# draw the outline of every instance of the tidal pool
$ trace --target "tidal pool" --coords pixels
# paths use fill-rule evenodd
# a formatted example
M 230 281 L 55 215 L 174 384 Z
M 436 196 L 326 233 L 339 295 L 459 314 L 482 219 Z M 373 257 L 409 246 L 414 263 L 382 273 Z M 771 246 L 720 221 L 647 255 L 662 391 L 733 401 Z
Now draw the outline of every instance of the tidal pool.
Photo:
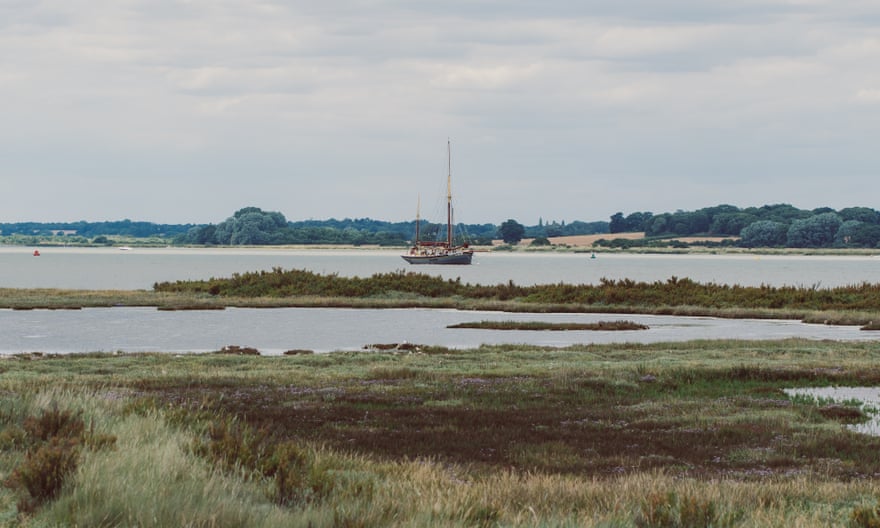
M 880 436 L 880 393 L 880 387 L 821 387 L 817 388 L 800 388 L 784 389 L 784 392 L 790 396 L 807 396 L 819 401 L 831 401 L 837 403 L 856 401 L 860 402 L 860 408 L 870 417 L 869 421 L 863 423 L 846 425 L 847 428 L 860 433 L 875 436 Z

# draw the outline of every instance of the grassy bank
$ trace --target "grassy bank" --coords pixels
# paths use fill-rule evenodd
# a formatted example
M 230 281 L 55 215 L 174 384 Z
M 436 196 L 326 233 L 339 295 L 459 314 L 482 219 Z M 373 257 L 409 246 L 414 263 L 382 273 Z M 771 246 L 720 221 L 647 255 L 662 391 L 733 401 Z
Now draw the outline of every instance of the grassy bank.
M 365 278 L 324 275 L 304 270 L 275 270 L 234 275 L 230 278 L 159 283 L 153 287 L 157 293 L 174 293 L 225 299 L 229 301 L 247 299 L 287 299 L 304 298 L 345 299 L 368 303 L 392 303 L 399 306 L 424 306 L 439 305 L 467 309 L 504 309 L 514 311 L 639 313 L 736 317 L 766 317 L 800 319 L 831 324 L 867 324 L 880 318 L 880 284 L 860 284 L 826 289 L 784 286 L 780 287 L 765 286 L 753 287 L 695 282 L 689 279 L 672 277 L 665 281 L 639 282 L 628 279 L 617 280 L 601 279 L 598 284 L 555 284 L 519 286 L 511 282 L 495 285 L 473 285 L 422 274 L 401 272 L 378 274 Z
M 869 526 L 880 494 L 880 439 L 850 433 L 841 423 L 861 419 L 858 410 L 785 397 L 783 387 L 880 384 L 880 349 L 869 343 L 792 342 L 694 342 L 682 344 L 585 346 L 562 349 L 491 347 L 462 351 L 429 348 L 423 353 L 341 353 L 272 357 L 225 355 L 96 355 L 38 358 L 21 356 L 0 360 L 0 480 L 0 523 L 8 525 L 269 526 L 847 526 Z M 54 492 L 22 485 L 23 474 L 64 474 Z
M 857 325 L 874 328 L 880 319 L 880 284 L 865 283 L 835 288 L 775 287 L 768 286 L 752 287 L 722 285 L 672 277 L 665 281 L 643 282 L 603 279 L 595 285 L 558 284 L 519 286 L 512 282 L 494 285 L 474 285 L 421 274 L 400 272 L 379 274 L 364 279 L 317 274 L 307 270 L 276 270 L 238 274 L 228 278 L 159 283 L 150 291 L 98 291 L 43 289 L 0 289 L 0 308 L 18 309 L 74 309 L 86 307 L 155 306 L 163 310 L 218 309 L 226 307 L 321 307 L 400 308 L 414 307 L 547 313 L 601 313 L 794 319 L 811 323 Z
M 235 298 L 267 297 L 318 296 L 353 298 L 377 298 L 395 294 L 421 297 L 500 301 L 514 300 L 523 303 L 544 305 L 549 304 L 599 306 L 695 306 L 718 309 L 780 309 L 818 311 L 844 310 L 848 311 L 875 310 L 880 306 L 880 284 L 862 284 L 824 289 L 787 286 L 765 286 L 753 287 L 696 282 L 691 279 L 672 277 L 665 281 L 641 282 L 628 279 L 617 280 L 601 279 L 598 284 L 571 285 L 562 283 L 528 286 L 519 286 L 510 281 L 505 284 L 491 285 L 467 284 L 460 281 L 410 272 L 381 273 L 367 278 L 320 274 L 304 270 L 276 270 L 237 274 L 229 278 L 158 283 L 154 287 L 155 292 L 172 293 L 186 293 Z

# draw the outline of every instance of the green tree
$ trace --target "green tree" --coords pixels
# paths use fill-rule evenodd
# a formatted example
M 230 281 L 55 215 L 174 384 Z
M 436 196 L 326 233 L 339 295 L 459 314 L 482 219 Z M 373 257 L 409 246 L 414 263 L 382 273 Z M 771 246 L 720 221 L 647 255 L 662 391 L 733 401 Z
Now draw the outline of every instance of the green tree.
M 622 212 L 618 212 L 610 217 L 609 230 L 610 233 L 618 233 L 625 232 L 627 228 L 626 220 Z
M 740 245 L 747 247 L 780 247 L 786 244 L 788 228 L 787 224 L 770 220 L 760 220 L 749 225 L 740 231 Z
M 669 220 L 671 216 L 669 213 L 664 213 L 653 216 L 650 220 L 646 221 L 645 230 L 645 235 L 649 237 L 664 235 L 669 233 Z
M 498 233 L 501 239 L 508 244 L 518 244 L 522 239 L 525 232 L 525 228 L 523 225 L 512 219 L 508 219 L 499 226 Z
M 848 220 L 842 223 L 835 236 L 834 243 L 834 247 L 862 247 L 875 248 L 880 242 L 880 225 L 873 224 L 856 220 Z
M 715 215 L 709 228 L 709 233 L 715 235 L 739 235 L 742 230 L 749 225 L 757 221 L 757 218 L 751 214 L 738 212 L 730 213 L 726 212 Z
M 826 212 L 807 218 L 793 221 L 788 231 L 786 245 L 789 247 L 808 247 L 813 248 L 830 246 L 833 242 L 836 235 L 842 224 L 840 217 L 836 213 L 830 212 Z
M 880 212 L 870 208 L 864 207 L 848 207 L 840 210 L 838 213 L 842 220 L 847 221 L 854 220 L 865 223 L 872 224 L 880 224 Z
M 234 213 L 234 215 L 216 226 L 213 238 L 218 244 L 243 245 L 267 244 L 280 243 L 289 235 L 285 217 L 279 212 L 273 212 L 263 211 L 256 207 L 246 207 Z M 204 238 L 198 233 L 194 233 L 195 238 Z
M 625 220 L 625 229 L 629 232 L 640 232 L 645 231 L 647 222 L 653 217 L 653 213 L 649 212 L 634 212 L 627 216 Z

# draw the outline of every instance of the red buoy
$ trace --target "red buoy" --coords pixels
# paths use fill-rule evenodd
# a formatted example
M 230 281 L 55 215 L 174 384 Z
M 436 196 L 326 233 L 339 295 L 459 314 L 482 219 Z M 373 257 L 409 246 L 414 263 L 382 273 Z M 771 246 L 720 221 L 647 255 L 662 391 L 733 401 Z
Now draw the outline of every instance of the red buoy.
M 39 250 L 34 250 L 33 255 L 33 256 L 37 257 L 35 256 L 40 256 L 40 254 Z

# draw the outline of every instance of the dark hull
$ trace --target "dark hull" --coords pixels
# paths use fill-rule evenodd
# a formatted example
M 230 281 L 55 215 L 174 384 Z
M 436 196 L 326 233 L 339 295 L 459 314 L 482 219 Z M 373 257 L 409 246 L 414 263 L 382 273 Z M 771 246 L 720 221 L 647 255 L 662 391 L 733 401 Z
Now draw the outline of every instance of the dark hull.
M 463 253 L 458 253 L 434 255 L 402 255 L 402 258 L 411 264 L 455 265 L 467 265 L 472 263 L 473 252 L 465 252 Z

